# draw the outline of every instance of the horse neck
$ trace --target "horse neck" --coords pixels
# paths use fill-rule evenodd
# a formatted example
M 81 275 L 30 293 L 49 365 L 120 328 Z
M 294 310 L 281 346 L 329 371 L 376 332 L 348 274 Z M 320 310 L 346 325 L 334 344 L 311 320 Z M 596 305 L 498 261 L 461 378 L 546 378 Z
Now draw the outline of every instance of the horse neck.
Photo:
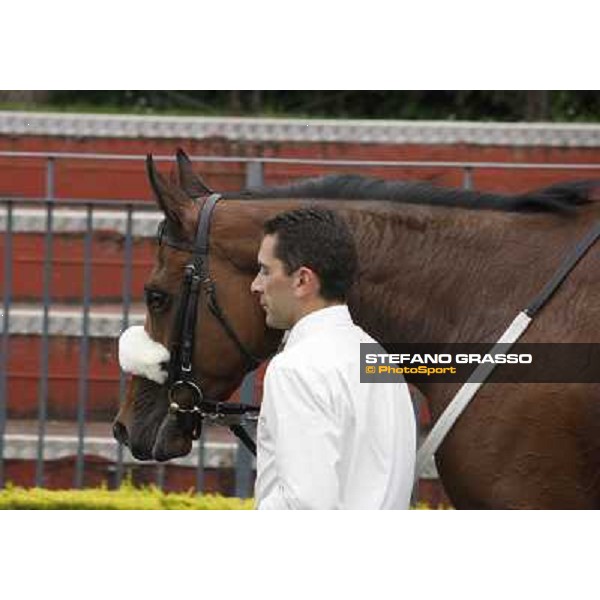
M 361 266 L 353 302 L 358 320 L 365 320 L 378 334 L 377 339 L 390 342 L 423 342 L 484 341 L 479 337 L 491 329 L 479 329 L 481 315 L 488 311 L 493 300 L 493 291 L 502 285 L 489 270 L 490 256 L 503 242 L 503 224 L 506 220 L 506 215 L 437 207 L 412 206 L 408 205 L 392 206 L 386 210 L 351 212 L 350 217 L 354 222 L 354 230 L 358 241 Z M 477 298 L 483 287 L 486 298 Z
M 360 262 L 358 278 L 349 302 L 354 319 L 379 341 L 416 343 L 429 342 L 493 342 L 504 325 L 504 320 L 521 309 L 519 296 L 510 301 L 517 290 L 514 286 L 506 290 L 506 280 L 511 278 L 511 266 L 504 253 L 508 235 L 515 227 L 514 216 L 508 213 L 383 202 L 320 200 L 318 204 L 342 211 L 350 222 L 357 244 Z M 278 200 L 229 201 L 240 223 L 236 230 L 245 231 L 245 235 L 234 234 L 237 246 L 254 263 L 262 231 L 262 224 L 277 213 L 314 202 L 300 199 Z M 503 258 L 494 262 L 496 255 Z
M 552 231 L 552 244 L 548 243 L 549 216 L 381 202 L 322 200 L 318 204 L 337 209 L 347 217 L 356 240 L 359 256 L 359 274 L 348 302 L 354 321 L 380 342 L 423 343 L 483 342 L 492 344 L 540 289 L 559 263 L 564 248 L 568 248 L 577 235 L 565 222 Z M 239 248 L 244 247 L 250 261 L 256 256 L 264 221 L 278 212 L 316 201 L 298 200 L 267 200 L 236 203 L 231 205 L 239 221 L 234 240 Z M 447 403 L 456 386 L 419 386 L 430 400 L 435 414 Z
M 534 297 L 553 275 L 564 255 L 589 228 L 591 220 L 598 219 L 596 211 L 585 218 L 564 219 L 556 215 L 513 213 L 378 202 L 338 201 L 317 201 L 343 212 L 349 221 L 357 242 L 360 263 L 358 277 L 348 302 L 354 321 L 380 342 L 424 343 L 481 342 L 493 344 L 516 316 Z M 227 244 L 243 247 L 250 263 L 254 265 L 264 221 L 275 214 L 308 202 L 300 200 L 280 201 L 269 200 L 264 202 L 250 201 L 230 204 L 239 226 L 223 228 L 228 233 Z M 435 421 L 458 390 L 460 384 L 439 383 L 418 385 L 427 400 Z

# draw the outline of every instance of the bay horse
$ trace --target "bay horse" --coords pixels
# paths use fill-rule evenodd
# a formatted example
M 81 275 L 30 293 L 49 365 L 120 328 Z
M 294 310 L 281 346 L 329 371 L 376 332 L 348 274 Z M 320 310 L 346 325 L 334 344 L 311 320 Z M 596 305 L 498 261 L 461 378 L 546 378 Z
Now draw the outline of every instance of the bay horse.
M 260 305 L 249 289 L 256 272 L 262 224 L 278 212 L 315 203 L 333 208 L 347 220 L 356 239 L 360 268 L 348 302 L 354 321 L 381 343 L 464 342 L 493 344 L 513 319 L 553 275 L 565 255 L 600 217 L 600 181 L 563 182 L 539 191 L 507 196 L 436 187 L 423 183 L 389 182 L 347 174 L 301 181 L 288 186 L 225 194 L 215 206 L 208 238 L 209 273 L 218 292 L 218 302 L 241 343 L 259 361 L 267 360 L 279 348 L 282 332 L 267 329 Z M 487 383 L 449 433 L 436 454 L 436 464 L 448 496 L 456 508 L 600 508 L 600 384 L 557 384 Z M 152 339 L 169 349 L 187 261 L 201 209 L 210 193 L 183 152 L 177 152 L 177 173 L 168 180 L 147 160 L 149 180 L 167 228 L 182 244 L 159 244 L 154 268 L 146 284 L 147 315 L 145 330 Z M 522 342 L 600 342 L 600 263 L 596 246 L 582 259 L 522 337 Z M 128 445 L 136 458 L 166 460 L 190 452 L 192 436 L 169 424 L 167 386 L 136 375 L 131 381 L 126 402 L 114 422 L 115 437 Z M 199 295 L 192 373 L 207 397 L 226 401 L 252 367 L 207 307 L 206 297 Z M 435 421 L 456 392 L 459 384 L 419 384 Z

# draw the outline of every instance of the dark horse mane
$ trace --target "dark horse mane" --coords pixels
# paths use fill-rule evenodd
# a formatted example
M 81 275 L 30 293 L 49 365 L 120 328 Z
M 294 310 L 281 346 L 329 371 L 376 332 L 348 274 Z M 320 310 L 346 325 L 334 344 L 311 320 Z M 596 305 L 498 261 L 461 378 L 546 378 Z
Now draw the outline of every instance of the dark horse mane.
M 568 214 L 574 212 L 578 205 L 589 203 L 597 199 L 592 194 L 594 189 L 600 189 L 600 180 L 587 180 L 559 183 L 543 189 L 516 195 L 504 195 L 464 190 L 453 188 L 444 188 L 421 182 L 390 181 L 357 175 L 347 174 L 338 174 L 303 180 L 285 186 L 253 188 L 241 192 L 224 194 L 224 198 L 237 199 L 284 199 L 293 198 L 355 200 L 379 200 L 403 203 L 424 204 L 480 209 L 529 212 L 546 211 Z

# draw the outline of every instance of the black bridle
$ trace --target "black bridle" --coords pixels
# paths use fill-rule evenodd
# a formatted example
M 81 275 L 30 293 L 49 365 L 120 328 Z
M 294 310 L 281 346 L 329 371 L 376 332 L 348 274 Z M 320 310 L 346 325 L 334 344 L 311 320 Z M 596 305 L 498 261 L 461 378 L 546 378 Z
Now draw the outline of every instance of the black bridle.
M 206 200 L 201 209 L 195 239 L 192 246 L 181 243 L 169 235 L 167 219 L 161 222 L 158 233 L 158 242 L 191 253 L 191 261 L 186 265 L 182 292 L 176 316 L 170 352 L 167 383 L 168 387 L 169 413 L 175 415 L 181 428 L 195 440 L 201 436 L 203 419 L 207 418 L 218 424 L 227 426 L 255 456 L 256 452 L 256 444 L 242 426 L 241 421 L 246 415 L 258 413 L 259 407 L 251 405 L 216 401 L 204 397 L 201 386 L 195 379 L 192 371 L 198 303 L 200 292 L 204 291 L 207 301 L 207 307 L 221 325 L 227 335 L 234 343 L 243 357 L 249 370 L 254 370 L 261 362 L 242 343 L 229 322 L 219 304 L 215 284 L 210 276 L 208 265 L 209 233 L 212 214 L 216 204 L 222 196 L 212 193 Z M 183 406 L 177 398 L 182 390 L 187 390 L 193 397 L 192 405 Z

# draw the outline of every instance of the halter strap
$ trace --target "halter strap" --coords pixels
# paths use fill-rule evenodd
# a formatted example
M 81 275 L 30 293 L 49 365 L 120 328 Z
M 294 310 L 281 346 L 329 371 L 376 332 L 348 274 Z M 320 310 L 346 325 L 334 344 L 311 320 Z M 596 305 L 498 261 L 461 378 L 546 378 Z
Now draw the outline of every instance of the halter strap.
M 539 294 L 527 307 L 525 311 L 531 318 L 538 312 L 554 293 L 575 266 L 591 247 L 600 237 L 600 220 L 598 220 L 584 238 L 580 240 L 573 250 L 565 259 L 550 281 L 545 286 Z
M 201 436 L 203 418 L 207 417 L 219 423 L 228 425 L 230 429 L 252 453 L 256 454 L 256 445 L 237 420 L 246 414 L 258 412 L 258 407 L 231 403 L 224 403 L 204 398 L 200 385 L 195 382 L 192 372 L 192 362 L 194 352 L 198 302 L 200 290 L 204 289 L 207 295 L 207 307 L 219 322 L 227 335 L 234 343 L 245 360 L 249 369 L 253 370 L 260 364 L 260 360 L 247 349 L 238 337 L 219 304 L 215 284 L 211 279 L 208 266 L 209 258 L 209 235 L 212 213 L 221 196 L 217 194 L 211 194 L 206 200 L 201 208 L 193 246 L 181 244 L 170 238 L 165 221 L 159 227 L 159 242 L 192 253 L 192 260 L 186 265 L 182 293 L 176 317 L 169 367 L 168 383 L 169 411 L 175 415 L 194 440 Z M 181 407 L 175 397 L 175 392 L 183 387 L 193 394 L 194 400 L 192 408 Z

